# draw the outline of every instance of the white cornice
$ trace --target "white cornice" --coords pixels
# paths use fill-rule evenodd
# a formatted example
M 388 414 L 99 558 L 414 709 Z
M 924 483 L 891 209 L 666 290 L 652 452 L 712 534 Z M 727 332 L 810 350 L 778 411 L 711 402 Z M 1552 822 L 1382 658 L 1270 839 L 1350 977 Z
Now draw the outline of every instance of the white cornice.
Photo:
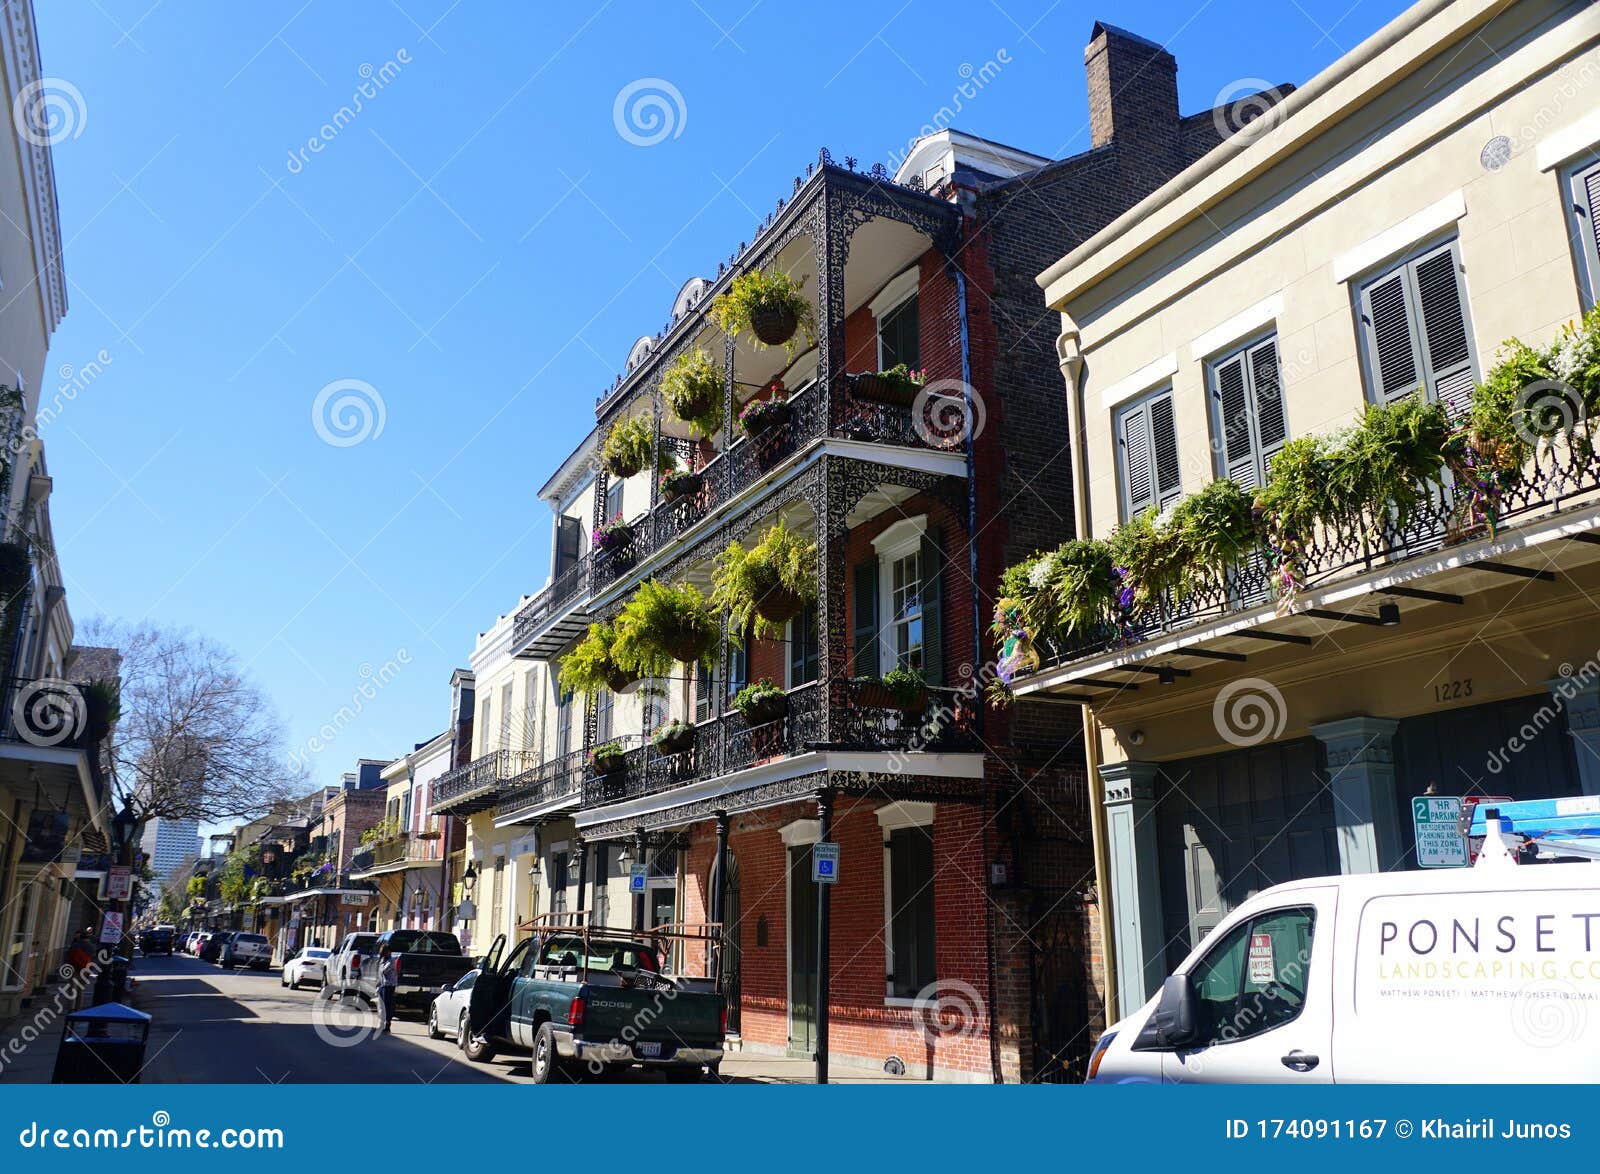
M 25 202 L 29 212 L 30 228 L 45 335 L 48 339 L 66 313 L 67 306 L 58 210 L 51 148 L 47 139 L 37 143 L 13 133 Z M 11 111 L 18 95 L 41 80 L 40 59 L 31 0 L 4 0 L 5 18 L 0 30 L 7 81 L 7 114 Z

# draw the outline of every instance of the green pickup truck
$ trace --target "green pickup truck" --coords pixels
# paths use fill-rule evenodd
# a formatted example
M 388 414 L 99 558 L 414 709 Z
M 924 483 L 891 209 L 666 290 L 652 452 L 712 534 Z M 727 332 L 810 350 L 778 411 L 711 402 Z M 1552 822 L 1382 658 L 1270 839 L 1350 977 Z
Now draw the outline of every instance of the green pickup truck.
M 726 1004 L 713 979 L 664 974 L 660 961 L 675 935 L 647 934 L 579 925 L 538 929 L 507 952 L 505 935 L 497 938 L 483 959 L 468 1008 L 469 1028 L 460 1043 L 469 1060 L 488 1060 L 502 1047 L 530 1051 L 534 1083 L 570 1082 L 635 1066 L 661 1070 L 671 1082 L 693 1083 L 718 1072 L 723 1055 Z

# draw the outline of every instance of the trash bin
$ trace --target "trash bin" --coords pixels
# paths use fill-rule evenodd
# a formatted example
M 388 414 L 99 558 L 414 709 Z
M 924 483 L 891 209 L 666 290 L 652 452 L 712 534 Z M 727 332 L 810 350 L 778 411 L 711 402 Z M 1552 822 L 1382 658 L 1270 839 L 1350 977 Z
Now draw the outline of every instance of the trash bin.
M 51 1083 L 138 1083 L 143 1066 L 151 1019 L 150 1015 L 119 1003 L 107 1003 L 67 1015 Z

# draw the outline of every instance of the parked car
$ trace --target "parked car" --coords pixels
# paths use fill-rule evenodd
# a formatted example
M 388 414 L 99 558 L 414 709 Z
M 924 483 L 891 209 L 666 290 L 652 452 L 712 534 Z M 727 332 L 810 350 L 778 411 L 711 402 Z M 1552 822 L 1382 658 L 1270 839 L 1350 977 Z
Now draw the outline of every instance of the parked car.
M 465 1036 L 472 988 L 481 972 L 475 968 L 454 982 L 445 984 L 430 1004 L 428 1018 L 428 1034 L 430 1039 L 439 1039 L 448 1036 L 459 1040 Z
M 266 970 L 270 965 L 271 945 L 263 934 L 248 932 L 234 932 L 218 953 L 217 962 L 223 969 L 232 969 L 242 966 L 252 969 Z
M 223 946 L 232 935 L 232 931 L 214 931 L 203 936 L 197 950 L 196 956 L 203 961 L 216 962 Z
M 196 953 L 198 941 L 202 935 L 202 931 L 195 930 L 190 932 L 184 937 L 181 948 L 184 953 L 192 955 Z
M 726 1025 L 724 1000 L 712 979 L 663 974 L 653 938 L 607 931 L 593 934 L 569 928 L 534 935 L 507 952 L 504 934 L 494 941 L 470 993 L 467 1028 L 459 1040 L 467 1058 L 476 1061 L 490 1060 L 499 1048 L 526 1049 L 532 1053 L 532 1077 L 539 1084 L 579 1080 L 584 1072 L 641 1066 L 661 1070 L 673 1082 L 691 1083 L 718 1072 L 722 1060 Z
M 143 930 L 139 936 L 139 951 L 146 956 L 162 954 L 169 955 L 174 954 L 175 942 L 175 927 L 168 925 L 159 925 Z
M 398 929 L 379 934 L 369 948 L 371 964 L 364 964 L 345 983 L 346 988 L 354 990 L 373 1002 L 377 1001 L 378 969 L 375 958 L 386 943 L 390 948 L 395 960 L 397 983 L 395 997 L 396 1006 L 421 1008 L 429 1005 L 443 984 L 454 982 L 475 966 L 474 961 L 464 955 L 458 939 L 452 933 Z
M 283 965 L 281 986 L 297 989 L 304 983 L 321 986 L 323 982 L 326 962 L 333 952 L 325 948 L 308 946 L 303 948 Z
M 326 997 L 343 996 L 356 988 L 356 982 L 361 972 L 363 959 L 375 957 L 379 934 L 372 932 L 349 933 L 325 962 L 322 994 Z
M 1091 1056 L 1087 1079 L 1099 1083 L 1426 1083 L 1443 1081 L 1590 1083 L 1600 1080 L 1600 1052 L 1582 1030 L 1583 1012 L 1570 993 L 1597 970 L 1589 931 L 1600 887 L 1600 864 L 1588 861 L 1523 863 L 1494 847 L 1491 836 L 1474 867 L 1335 876 L 1287 883 L 1257 893 L 1226 916 L 1165 981 L 1158 995 L 1105 1031 Z

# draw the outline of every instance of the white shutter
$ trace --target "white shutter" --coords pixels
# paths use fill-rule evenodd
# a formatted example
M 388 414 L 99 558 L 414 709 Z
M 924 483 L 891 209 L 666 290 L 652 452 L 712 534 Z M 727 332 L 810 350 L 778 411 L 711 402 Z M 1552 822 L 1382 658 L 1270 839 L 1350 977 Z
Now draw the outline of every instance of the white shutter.
M 1413 262 L 1412 270 L 1420 309 L 1421 331 L 1425 344 L 1429 388 L 1432 398 L 1442 402 L 1451 416 L 1460 418 L 1469 410 L 1476 381 L 1476 370 L 1466 314 L 1466 303 L 1455 242 L 1451 243 Z
M 1123 412 L 1118 418 L 1117 429 L 1118 456 L 1121 467 L 1123 494 L 1124 520 L 1132 519 L 1155 502 L 1149 432 L 1149 404 L 1141 404 Z
M 1380 404 L 1399 398 L 1417 389 L 1421 383 L 1421 362 L 1408 294 L 1405 272 L 1403 268 L 1369 284 L 1362 292 L 1361 309 L 1374 397 Z
M 1571 178 L 1573 210 L 1577 220 L 1576 237 L 1582 256 L 1582 270 L 1586 274 L 1588 303 L 1591 306 L 1600 300 L 1600 162 L 1574 173 Z

